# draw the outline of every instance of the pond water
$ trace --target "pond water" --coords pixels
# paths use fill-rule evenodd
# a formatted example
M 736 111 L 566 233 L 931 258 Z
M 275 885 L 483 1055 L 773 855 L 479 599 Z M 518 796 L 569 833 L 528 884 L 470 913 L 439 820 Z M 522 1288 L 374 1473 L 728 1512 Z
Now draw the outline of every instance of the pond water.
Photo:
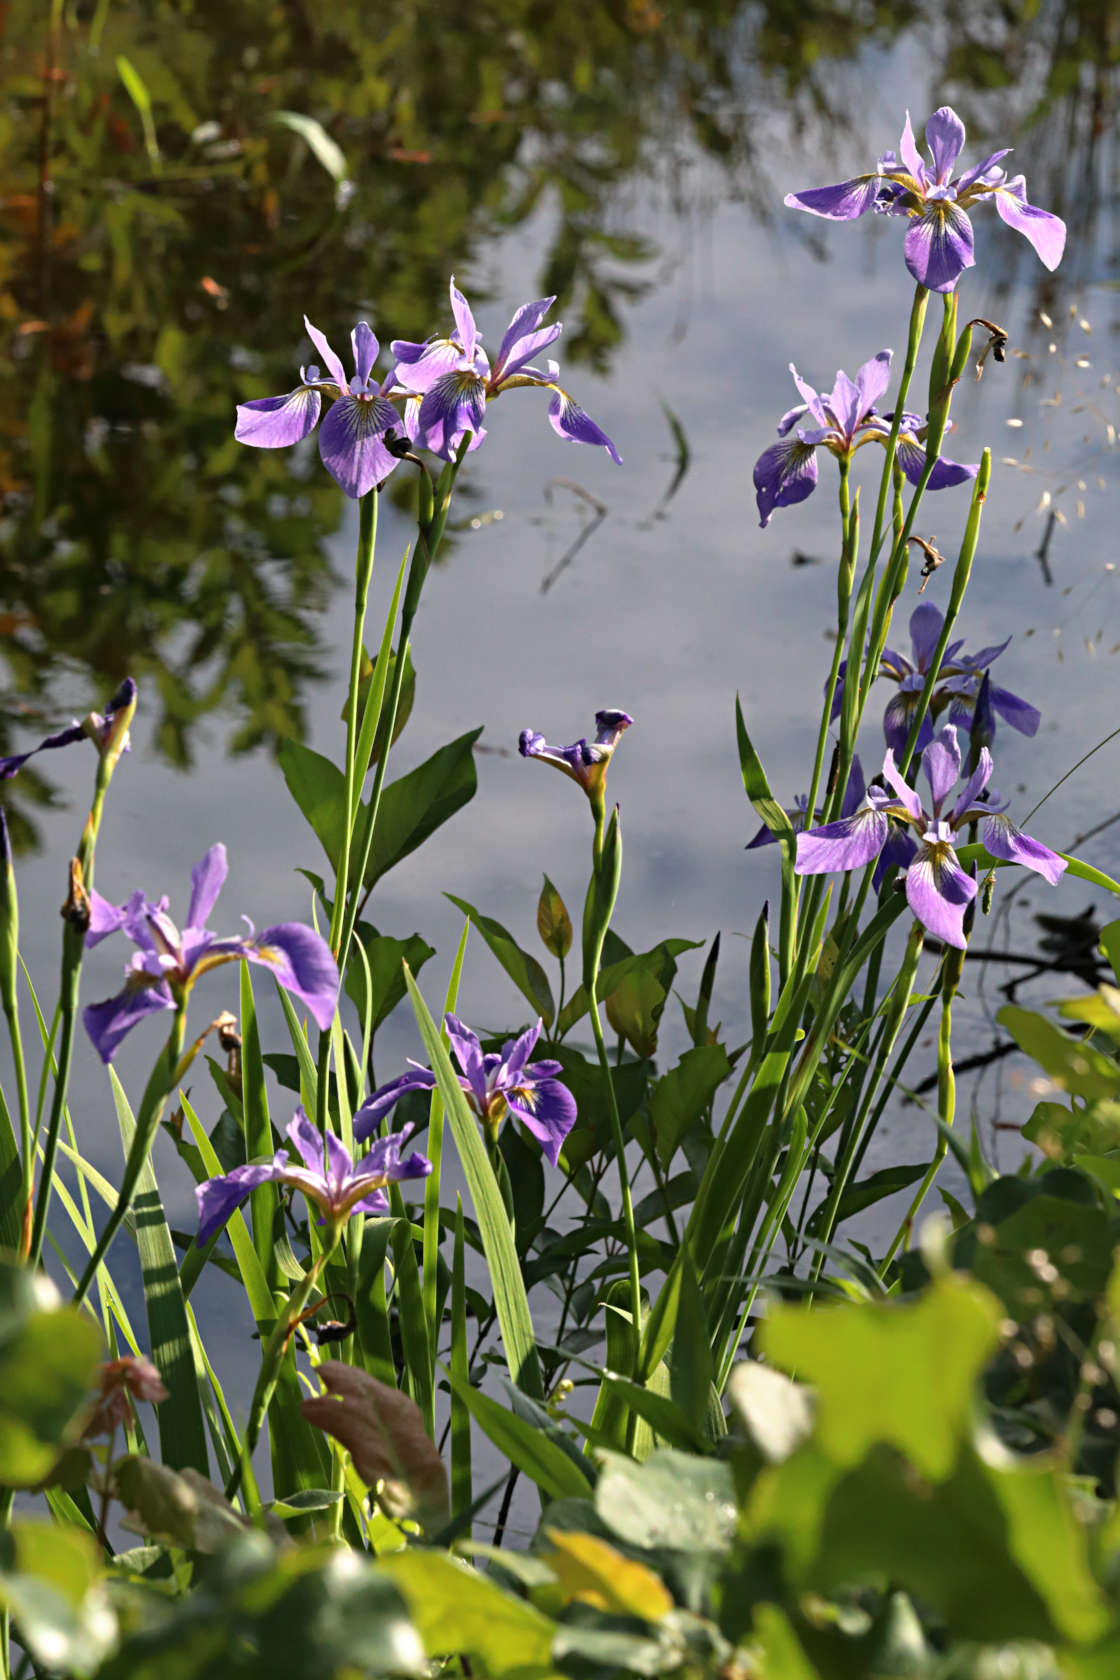
M 832 226 L 781 208 L 785 191 L 843 179 L 895 144 L 907 105 L 917 121 L 946 99 L 967 118 L 971 160 L 1013 138 L 1034 201 L 1070 219 L 1070 253 L 1054 277 L 993 214 L 976 216 L 977 266 L 964 280 L 963 305 L 1008 327 L 1013 354 L 959 394 L 951 454 L 969 461 L 990 441 L 997 464 L 962 629 L 970 649 L 1014 635 L 997 675 L 1044 713 L 1035 741 L 1000 730 L 996 778 L 1021 818 L 1120 721 L 1115 511 L 1120 345 L 1116 344 L 1114 82 L 1087 10 L 1044 5 L 980 38 L 954 7 L 905 27 L 892 7 L 834 4 L 796 21 L 785 6 L 629 2 L 618 9 L 584 5 L 460 21 L 459 8 L 388 6 L 374 42 L 345 5 L 327 33 L 296 7 L 248 9 L 79 7 L 50 47 L 32 6 L 10 6 L 4 43 L 5 121 L 47 116 L 42 63 L 52 60 L 48 182 L 31 132 L 4 224 L 3 560 L 6 752 L 104 699 L 126 670 L 142 685 L 134 750 L 115 781 L 98 856 L 98 887 L 117 900 L 139 884 L 184 909 L 191 865 L 218 838 L 232 859 L 222 928 L 310 915 L 310 893 L 294 866 L 321 867 L 317 843 L 290 802 L 272 752 L 288 733 L 338 756 L 357 518 L 309 452 L 264 455 L 232 443 L 234 401 L 290 388 L 307 354 L 303 310 L 338 346 L 360 316 L 387 342 L 441 327 L 453 271 L 493 347 L 522 300 L 557 290 L 567 384 L 618 445 L 626 464 L 558 441 L 534 392 L 512 392 L 491 410 L 489 437 L 463 474 L 459 529 L 428 585 L 414 638 L 417 706 L 394 755 L 399 773 L 466 729 L 483 724 L 475 800 L 379 886 L 371 909 L 382 932 L 421 933 L 438 951 L 421 980 L 435 1008 L 462 923 L 443 891 L 468 899 L 531 947 L 542 870 L 579 907 L 591 838 L 582 798 L 515 752 L 522 727 L 574 740 L 604 704 L 636 716 L 610 773 L 626 836 L 618 929 L 640 948 L 670 935 L 723 943 L 713 1014 L 738 1043 L 746 1016 L 746 938 L 778 879 L 773 853 L 743 851 L 757 824 L 742 792 L 733 725 L 736 692 L 779 798 L 805 790 L 833 615 L 837 542 L 832 482 L 760 532 L 749 472 L 793 398 L 788 362 L 817 387 L 904 339 L 911 287 L 889 220 Z M 43 994 L 53 995 L 63 882 L 93 763 L 75 750 L 4 786 L 19 840 L 25 955 Z M 1120 742 L 1112 742 L 1046 802 L 1030 830 L 1059 848 L 1116 815 Z M 1031 877 L 991 937 L 1020 956 L 1037 947 L 1036 914 L 1116 913 L 1081 882 L 1051 890 Z M 83 1043 L 73 1089 L 85 1149 L 110 1174 L 120 1153 L 100 1065 Z M 510 1023 L 524 1007 L 477 936 L 469 949 L 460 1012 L 479 1027 Z M 989 1047 L 1000 976 L 977 962 L 955 1019 L 962 1057 Z M 378 626 L 412 521 L 385 496 L 369 622 Z M 933 1121 L 899 1105 L 876 1144 L 883 1158 L 928 1156 Z M 1024 1120 L 1031 1105 L 1007 1070 L 980 1088 L 978 1119 Z M 313 115 L 346 159 L 341 189 L 279 111 Z M 419 1047 L 410 1017 L 400 1011 L 378 1037 L 377 1075 L 390 1078 Z M 951 493 L 929 499 L 922 532 L 954 553 L 967 505 Z M 154 1029 L 133 1035 L 117 1065 L 135 1090 L 156 1050 Z M 109 944 L 86 963 L 85 997 L 113 989 L 122 957 Z M 190 1222 L 190 1187 L 172 1157 L 160 1169 L 174 1223 Z M 1120 875 L 1120 822 L 1085 841 L 1084 857 Z M 667 1064 L 686 1043 L 679 1010 L 669 1003 L 660 1053 Z M 151 130 L 121 75 L 122 57 L 151 94 Z M 704 948 L 681 961 L 683 997 L 694 995 Z M 688 439 L 687 470 L 671 496 L 679 456 L 666 408 Z M 282 1045 L 283 1020 L 261 988 L 266 1032 Z M 863 754 L 870 773 L 881 752 L 871 715 Z M 930 581 L 927 598 L 945 604 L 948 567 Z M 214 1012 L 236 994 L 211 982 Z M 933 1069 L 932 1038 L 912 1071 Z

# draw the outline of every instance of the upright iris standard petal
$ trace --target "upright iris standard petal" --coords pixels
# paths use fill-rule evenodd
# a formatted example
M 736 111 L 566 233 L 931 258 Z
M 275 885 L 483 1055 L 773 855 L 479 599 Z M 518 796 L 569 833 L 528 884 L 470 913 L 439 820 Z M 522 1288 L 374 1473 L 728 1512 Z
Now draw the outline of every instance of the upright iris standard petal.
M 875 171 L 832 186 L 787 194 L 785 204 L 833 220 L 855 220 L 872 208 L 910 221 L 904 244 L 907 267 L 918 283 L 943 294 L 954 290 L 963 272 L 974 263 L 973 236 L 967 211 L 973 204 L 993 197 L 1000 217 L 1028 239 L 1047 268 L 1054 269 L 1062 257 L 1066 229 L 1060 218 L 1028 204 L 1022 175 L 1009 181 L 999 163 L 1009 149 L 1000 149 L 955 178 L 952 174 L 965 141 L 965 127 L 951 107 L 943 106 L 933 113 L 926 126 L 926 140 L 932 163 L 922 161 L 908 113 L 897 156 L 889 151 L 880 157 Z
M 186 924 L 187 928 L 205 928 L 211 912 L 223 886 L 228 872 L 228 857 L 225 845 L 219 842 L 214 844 L 191 872 L 192 890 Z

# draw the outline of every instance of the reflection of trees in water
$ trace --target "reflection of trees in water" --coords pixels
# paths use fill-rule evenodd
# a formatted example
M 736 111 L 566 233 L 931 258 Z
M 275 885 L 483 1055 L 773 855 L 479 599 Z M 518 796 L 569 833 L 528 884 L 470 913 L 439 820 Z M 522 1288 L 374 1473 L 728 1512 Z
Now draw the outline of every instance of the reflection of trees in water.
M 53 35 L 38 0 L 13 0 L 0 27 L 10 191 L 0 211 L 0 309 L 7 366 L 0 406 L 0 483 L 4 496 L 0 589 L 11 683 L 23 695 L 44 695 L 61 659 L 89 670 L 95 694 L 130 669 L 160 696 L 159 746 L 175 763 L 189 763 L 192 723 L 220 702 L 239 715 L 234 750 L 299 733 L 305 682 L 317 675 L 313 624 L 328 592 L 322 541 L 339 519 L 339 496 L 317 468 L 294 483 L 292 458 L 238 449 L 230 434 L 235 400 L 291 387 L 304 311 L 334 334 L 365 312 L 383 338 L 423 336 L 445 320 L 448 269 L 466 271 L 494 237 L 548 207 L 538 281 L 569 315 L 564 357 L 605 370 L 655 251 L 621 208 L 620 187 L 659 172 L 668 184 L 686 149 L 746 175 L 761 99 L 791 96 L 781 77 L 800 65 L 796 95 L 808 114 L 828 108 L 821 62 L 896 28 L 886 8 L 864 3 L 746 8 L 736 1 L 576 0 L 565 7 L 499 0 L 466 10 L 448 0 L 380 6 L 375 29 L 357 0 L 321 12 L 300 0 L 235 7 L 121 4 L 69 8 Z M 343 155 L 348 180 L 340 190 L 301 137 L 275 121 L 282 110 L 313 118 Z M 117 68 L 122 55 L 152 108 L 149 127 Z
M 92 700 L 129 668 L 160 696 L 159 744 L 174 762 L 188 763 L 193 721 L 221 702 L 238 715 L 234 750 L 299 733 L 305 684 L 317 675 L 313 626 L 328 592 L 322 541 L 339 519 L 339 496 L 316 467 L 296 481 L 290 456 L 238 449 L 230 436 L 234 401 L 290 387 L 299 353 L 303 311 L 336 337 L 362 312 L 383 338 L 422 336 L 444 321 L 449 268 L 465 279 L 497 235 L 534 217 L 540 291 L 556 291 L 567 320 L 563 357 L 605 371 L 656 253 L 628 204 L 654 178 L 684 210 L 695 190 L 689 159 L 708 158 L 760 211 L 770 191 L 759 123 L 778 108 L 809 145 L 851 116 L 835 66 L 873 43 L 890 44 L 902 27 L 898 9 L 872 0 L 774 0 L 748 6 L 737 0 L 488 1 L 467 10 L 449 0 L 385 0 L 372 27 L 368 7 L 344 0 L 326 12 L 301 0 L 247 0 L 244 5 L 78 4 L 51 38 L 38 0 L 12 0 L 0 25 L 0 114 L 8 149 L 7 197 L 0 205 L 0 305 L 6 378 L 0 382 L 0 600 L 11 681 L 22 693 L 44 695 L 59 658 L 91 671 Z M 344 157 L 349 182 L 341 192 L 303 139 L 275 121 L 281 110 L 313 117 Z M 1008 57 L 959 49 L 981 25 L 961 20 L 949 69 L 990 91 Z M 122 54 L 152 103 L 148 134 L 117 70 Z M 1037 26 L 1012 35 L 1036 56 L 1050 26 L 1046 7 Z M 1085 102 L 1057 83 L 1051 99 Z

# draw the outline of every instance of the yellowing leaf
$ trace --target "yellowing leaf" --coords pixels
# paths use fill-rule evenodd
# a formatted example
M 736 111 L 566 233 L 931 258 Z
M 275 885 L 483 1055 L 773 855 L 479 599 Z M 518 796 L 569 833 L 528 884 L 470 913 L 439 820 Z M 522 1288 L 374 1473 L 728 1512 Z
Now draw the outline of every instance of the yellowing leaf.
M 637 1616 L 649 1622 L 658 1621 L 673 1608 L 673 1599 L 659 1577 L 641 1563 L 627 1559 L 606 1542 L 590 1534 L 549 1529 L 545 1531 L 555 1550 L 544 1557 L 558 1579 L 567 1600 L 576 1599 L 611 1613 Z

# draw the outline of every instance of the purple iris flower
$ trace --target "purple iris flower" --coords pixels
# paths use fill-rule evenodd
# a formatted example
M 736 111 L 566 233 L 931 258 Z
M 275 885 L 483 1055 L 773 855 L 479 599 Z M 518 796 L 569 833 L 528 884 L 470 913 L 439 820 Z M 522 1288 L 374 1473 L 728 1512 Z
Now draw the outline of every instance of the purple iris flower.
M 388 1182 L 427 1176 L 432 1170 L 432 1162 L 415 1151 L 402 1161 L 402 1150 L 413 1128 L 379 1139 L 365 1156 L 355 1163 L 338 1137 L 328 1131 L 324 1137 L 300 1107 L 285 1132 L 304 1165 L 289 1165 L 289 1150 L 280 1148 L 270 1163 L 242 1165 L 196 1186 L 199 1219 L 197 1243 L 201 1246 L 228 1221 L 237 1207 L 259 1186 L 269 1182 L 285 1184 L 299 1190 L 321 1210 L 324 1220 L 336 1225 L 354 1212 L 387 1214 L 390 1206 L 383 1189 Z
M 867 791 L 859 758 L 856 754 L 853 759 L 839 814 L 841 818 L 851 816 L 863 803 Z M 793 808 L 787 808 L 786 813 L 796 834 L 802 832 L 808 823 L 807 795 L 797 795 Z M 776 837 L 769 827 L 764 823 L 744 849 L 755 849 L 776 842 Z M 813 820 L 819 820 L 821 812 L 815 812 Z
M 788 194 L 784 204 L 828 219 L 844 221 L 855 219 L 872 210 L 909 219 L 904 245 L 905 264 L 916 281 L 934 292 L 953 292 L 963 270 L 974 265 L 973 230 L 966 210 L 981 199 L 992 198 L 1002 220 L 1025 236 L 1049 271 L 1056 268 L 1063 254 L 1066 232 L 1062 219 L 1027 203 L 1024 176 L 1009 177 L 999 164 L 1012 148 L 998 150 L 957 178 L 952 173 L 965 141 L 965 127 L 951 108 L 943 105 L 929 119 L 925 132 L 933 167 L 923 162 L 907 115 L 897 158 L 893 151 L 882 155 L 874 171 L 835 185 Z
M 559 365 L 549 360 L 546 371 L 530 365 L 533 356 L 558 338 L 562 324 L 540 325 L 556 298 L 549 297 L 526 303 L 516 312 L 505 332 L 493 367 L 481 347 L 481 338 L 470 306 L 451 278 L 450 298 L 455 327 L 451 336 L 435 336 L 423 342 L 393 341 L 391 348 L 397 360 L 396 376 L 401 385 L 420 398 L 416 420 L 416 443 L 449 460 L 465 436 L 471 435 L 470 450 L 477 448 L 486 435 L 483 423 L 487 402 L 509 388 L 535 386 L 550 390 L 549 421 L 560 437 L 605 448 L 612 460 L 621 465 L 621 459 L 612 441 L 558 383 Z
M 603 709 L 595 714 L 596 736 L 593 744 L 583 737 L 568 747 L 550 746 L 543 736 L 528 729 L 522 731 L 519 738 L 519 752 L 524 757 L 535 758 L 556 768 L 578 782 L 589 795 L 597 791 L 604 781 L 611 757 L 623 733 L 635 722 L 630 715 L 618 709 Z
M 575 1122 L 577 1111 L 574 1097 L 556 1077 L 563 1069 L 557 1060 L 544 1060 L 532 1063 L 528 1060 L 543 1027 L 541 1018 L 515 1040 L 507 1040 L 500 1052 L 483 1053 L 478 1036 L 450 1013 L 443 1019 L 452 1051 L 460 1067 L 459 1081 L 470 1105 L 493 1140 L 507 1114 L 520 1121 L 538 1141 L 547 1160 L 556 1167 L 563 1141 Z M 407 1091 L 434 1089 L 435 1075 L 419 1067 L 378 1089 L 354 1116 L 354 1138 L 366 1139 L 384 1116 Z
M 779 442 L 767 448 L 756 462 L 753 475 L 761 528 L 767 527 L 774 509 L 799 503 L 810 495 L 818 483 L 817 448 L 824 445 L 839 459 L 848 460 L 857 449 L 872 441 L 887 445 L 893 416 L 879 413 L 875 405 L 887 388 L 893 351 L 886 348 L 859 368 L 855 381 L 839 370 L 831 393 L 823 396 L 801 378 L 792 362 L 789 369 L 805 402 L 785 413 L 778 425 Z M 920 416 L 904 412 L 901 418 L 896 460 L 906 477 L 916 486 L 925 471 L 926 455 L 922 442 L 927 428 Z M 976 476 L 978 464 L 964 465 L 939 456 L 926 487 L 935 490 L 954 486 Z M 806 415 L 813 424 L 802 423 Z
M 204 926 L 227 876 L 226 846 L 217 842 L 192 871 L 192 892 L 185 929 L 181 933 L 167 914 L 168 898 L 152 903 L 139 889 L 122 906 L 113 906 L 94 890 L 90 894 L 90 922 L 85 942 L 88 949 L 120 930 L 139 948 L 126 969 L 126 985 L 116 996 L 85 1008 L 82 1019 L 98 1052 L 107 1064 L 128 1032 L 150 1014 L 181 1007 L 198 976 L 213 967 L 243 959 L 269 967 L 278 983 L 303 1003 L 323 1031 L 333 1020 L 339 985 L 337 968 L 328 945 L 314 930 L 298 923 L 277 924 L 256 934 L 250 921 L 248 935 L 220 938 Z
M 85 739 L 92 739 L 100 752 L 110 738 L 115 720 L 119 713 L 134 706 L 137 694 L 136 682 L 130 677 L 124 680 L 107 704 L 104 714 L 91 712 L 83 722 L 75 721 L 72 725 L 46 738 L 29 751 L 0 759 L 0 780 L 5 780 L 15 776 L 29 759 L 39 752 L 63 747 Z M 130 751 L 127 735 L 121 751 Z
M 904 748 L 944 622 L 942 612 L 931 602 L 919 604 L 910 618 L 911 660 L 885 647 L 881 660 L 881 673 L 898 683 L 898 691 L 888 704 L 883 718 L 886 743 L 898 754 Z M 963 652 L 963 639 L 948 645 L 916 746 L 920 752 L 933 740 L 933 719 L 948 711 L 948 722 L 970 730 L 984 674 L 1010 643 L 1010 636 L 1001 644 L 985 647 L 973 656 Z M 1012 727 L 1030 738 L 1036 734 L 1041 719 L 1038 710 L 1009 691 L 990 683 L 988 696 L 991 709 Z
M 372 376 L 379 349 L 378 341 L 366 321 L 358 322 L 351 335 L 356 377 L 348 382 L 343 365 L 322 333 L 304 317 L 304 327 L 327 367 L 330 378 L 323 378 L 316 364 L 300 368 L 301 385 L 285 395 L 238 404 L 235 439 L 256 448 L 282 448 L 303 440 L 319 422 L 322 392 L 335 398 L 323 421 L 319 436 L 320 459 L 348 497 L 358 498 L 386 479 L 400 460 L 387 445 L 389 434 L 406 435 L 406 424 L 385 393 L 397 388 L 392 372 L 379 385 Z
M 1029 867 L 1054 885 L 1067 867 L 1065 860 L 1021 831 L 1003 814 L 1007 804 L 980 798 L 994 770 L 991 754 L 983 747 L 977 767 L 953 807 L 945 813 L 946 801 L 960 776 L 962 760 L 954 725 L 946 725 L 923 753 L 922 762 L 930 787 L 932 807 L 927 813 L 920 798 L 898 772 L 893 751 L 888 747 L 882 773 L 893 792 L 873 786 L 868 789 L 866 802 L 852 816 L 798 836 L 795 872 L 802 875 L 857 869 L 879 856 L 906 868 L 906 896 L 912 912 L 931 934 L 956 948 L 966 947 L 963 924 L 966 908 L 978 891 L 975 880 L 961 867 L 953 843 L 966 824 L 983 820 L 983 844 L 993 857 Z M 891 828 L 892 819 L 904 825 L 902 832 Z M 905 830 L 916 829 L 920 842 Z

